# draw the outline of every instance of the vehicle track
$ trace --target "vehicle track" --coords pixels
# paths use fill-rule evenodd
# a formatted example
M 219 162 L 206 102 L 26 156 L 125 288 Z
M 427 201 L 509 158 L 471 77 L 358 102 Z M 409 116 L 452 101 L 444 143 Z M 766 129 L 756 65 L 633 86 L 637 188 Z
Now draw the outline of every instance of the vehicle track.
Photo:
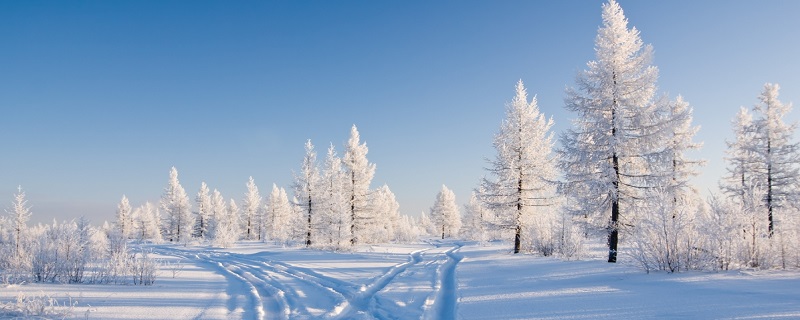
M 436 268 L 436 277 L 433 294 L 428 298 L 422 319 L 453 319 L 457 318 L 457 304 L 458 300 L 456 270 L 457 265 L 464 257 L 456 252 L 464 245 L 457 242 L 455 246 L 444 252 L 446 260 Z
M 224 252 L 194 252 L 162 247 L 161 253 L 178 256 L 209 265 L 225 276 L 229 280 L 228 301 L 229 314 L 238 308 L 244 309 L 243 317 L 263 319 L 314 318 L 338 319 L 367 318 L 389 319 L 393 317 L 392 299 L 378 294 L 390 287 L 398 275 L 419 273 L 435 275 L 430 294 L 421 311 L 424 318 L 451 319 L 455 317 L 456 289 L 455 268 L 461 257 L 456 253 L 460 245 L 432 255 L 426 254 L 430 249 L 417 250 L 409 254 L 407 261 L 395 265 L 368 283 L 360 285 L 323 275 L 311 269 L 249 255 Z M 241 296 L 247 296 L 248 304 L 242 305 Z M 430 243 L 440 248 L 441 244 Z

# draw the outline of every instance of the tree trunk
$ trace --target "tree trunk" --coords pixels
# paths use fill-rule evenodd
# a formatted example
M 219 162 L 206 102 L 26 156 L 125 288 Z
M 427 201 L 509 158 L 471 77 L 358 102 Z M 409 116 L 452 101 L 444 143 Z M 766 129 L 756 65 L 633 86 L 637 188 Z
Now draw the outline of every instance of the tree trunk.
M 772 167 L 771 146 L 771 142 L 769 136 L 767 139 L 767 193 L 766 198 L 768 213 L 768 237 L 772 238 L 774 229 L 773 218 L 773 197 L 772 174 Z
M 618 233 L 619 205 L 619 175 L 618 158 L 616 152 L 612 157 L 616 180 L 613 182 L 614 192 L 612 196 L 611 221 L 609 228 L 609 234 L 608 238 L 609 252 L 608 263 L 615 263 L 617 259 Z
M 351 238 L 351 245 L 355 245 L 356 241 L 355 234 L 355 225 L 356 221 L 355 206 L 355 172 L 351 172 L 351 186 L 352 190 L 351 199 L 350 204 L 351 202 L 351 224 L 350 228 Z
M 312 200 L 311 196 L 309 196 L 308 201 L 308 207 L 307 224 L 308 222 L 307 229 L 307 233 L 306 246 L 309 247 L 312 243 L 311 239 L 312 227 Z

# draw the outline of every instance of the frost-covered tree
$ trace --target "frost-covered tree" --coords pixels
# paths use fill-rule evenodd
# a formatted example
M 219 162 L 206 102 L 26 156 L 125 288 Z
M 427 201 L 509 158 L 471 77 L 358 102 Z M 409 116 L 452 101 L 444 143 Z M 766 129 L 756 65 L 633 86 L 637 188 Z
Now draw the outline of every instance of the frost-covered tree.
M 14 196 L 14 200 L 12 204 L 12 209 L 8 212 L 10 216 L 10 220 L 12 225 L 12 230 L 13 236 L 11 237 L 14 257 L 17 259 L 21 259 L 25 254 L 25 247 L 24 245 L 25 235 L 27 231 L 27 221 L 30 219 L 31 213 L 30 207 L 27 202 L 26 195 L 21 186 L 19 186 L 18 191 Z
M 116 227 L 119 233 L 124 239 L 128 239 L 131 237 L 133 230 L 133 215 L 132 208 L 127 197 L 123 195 L 118 206 L 116 213 Z
M 725 160 L 728 162 L 727 172 L 720 182 L 720 189 L 730 198 L 734 198 L 743 204 L 746 190 L 751 187 L 749 184 L 754 178 L 755 167 L 758 160 L 753 149 L 755 136 L 752 116 L 746 108 L 742 107 L 732 122 L 732 126 L 734 131 L 734 141 L 727 141 L 727 147 Z M 715 200 L 715 203 L 721 203 L 721 200 Z
M 420 235 L 432 236 L 436 236 L 436 230 L 433 222 L 428 214 L 423 210 L 420 215 L 418 226 L 420 231 Z
M 350 208 L 349 201 L 345 194 L 346 174 L 342 167 L 342 159 L 337 156 L 334 146 L 332 144 L 328 150 L 325 162 L 322 170 L 319 191 L 320 189 L 319 204 L 317 212 L 318 233 L 320 241 L 325 245 L 339 249 L 345 242 L 349 242 L 349 217 L 348 213 Z
M 655 116 L 659 106 L 654 99 L 656 90 L 657 68 L 651 64 L 653 50 L 651 46 L 644 46 L 636 28 L 630 28 L 621 8 L 616 1 L 612 0 L 603 5 L 602 19 L 604 24 L 599 28 L 595 43 L 596 60 L 588 62 L 586 70 L 580 73 L 576 80 L 577 88 L 567 88 L 566 109 L 579 115 L 573 122 L 573 127 L 561 136 L 560 165 L 566 183 L 563 192 L 569 196 L 568 203 L 572 212 L 583 217 L 592 218 L 608 231 L 609 262 L 616 262 L 620 227 L 632 224 L 633 211 L 639 199 L 644 199 L 643 192 L 660 184 L 665 174 L 661 172 L 654 172 L 652 164 L 663 158 L 669 150 L 663 146 L 665 131 L 660 117 Z
M 208 237 L 207 235 L 212 214 L 211 199 L 209 188 L 205 182 L 201 182 L 201 186 L 196 197 L 197 210 L 195 214 L 194 237 L 198 238 L 202 240 Z
M 161 207 L 166 216 L 166 236 L 170 242 L 185 242 L 190 240 L 194 223 L 194 219 L 192 219 L 190 202 L 188 196 L 178 180 L 178 173 L 176 168 L 172 167 L 170 171 L 170 176 L 168 184 L 161 199 Z
M 535 96 L 529 103 L 526 89 L 521 79 L 516 86 L 516 94 L 512 102 L 506 105 L 506 116 L 499 131 L 496 135 L 493 144 L 497 154 L 495 159 L 490 161 L 489 172 L 491 177 L 484 179 L 482 185 L 484 192 L 479 193 L 485 204 L 497 214 L 497 222 L 501 228 L 514 230 L 514 253 L 519 253 L 522 246 L 522 235 L 525 221 L 536 215 L 551 214 L 555 207 L 555 195 L 556 161 L 552 154 L 553 135 L 549 132 L 553 124 L 552 119 L 548 120 L 539 110 Z
M 250 240 L 260 240 L 261 232 L 261 228 L 263 228 L 262 217 L 262 199 L 252 176 L 248 179 L 247 188 L 242 204 L 242 220 L 245 239 Z
M 298 201 L 297 204 L 302 210 L 306 222 L 305 231 L 305 242 L 306 246 L 311 246 L 314 227 L 313 223 L 318 209 L 320 206 L 320 192 L 319 188 L 320 184 L 320 178 L 319 169 L 317 165 L 316 153 L 310 139 L 305 144 L 306 153 L 299 173 L 295 175 L 295 194 Z
M 703 144 L 692 142 L 693 138 L 700 128 L 692 125 L 693 114 L 692 107 L 679 95 L 675 101 L 670 101 L 667 106 L 665 126 L 667 130 L 666 134 L 669 139 L 666 143 L 666 149 L 665 168 L 660 169 L 668 173 L 666 183 L 661 185 L 665 187 L 657 193 L 667 192 L 673 203 L 686 202 L 694 191 L 689 181 L 698 174 L 697 167 L 703 165 L 704 161 L 689 158 L 686 153 L 692 150 L 699 150 Z M 682 210 L 683 206 L 671 206 L 677 210 Z
M 147 202 L 135 210 L 136 224 L 135 229 L 137 240 L 142 241 L 149 240 L 155 243 L 160 243 L 162 240 L 159 228 L 160 215 L 157 208 L 151 202 Z
M 378 243 L 397 240 L 396 233 L 400 226 L 401 220 L 399 209 L 399 205 L 394 194 L 386 184 L 374 191 L 372 201 L 377 224 L 373 230 L 372 242 Z
M 285 189 L 277 187 L 274 183 L 269 197 L 267 207 L 267 218 L 269 222 L 271 232 L 270 235 L 271 240 L 280 243 L 285 243 L 291 239 L 292 208 Z
M 436 235 L 441 234 L 441 238 L 444 239 L 447 237 L 456 237 L 461 227 L 461 216 L 456 202 L 454 192 L 442 184 L 442 188 L 438 194 L 434 203 L 430 210 L 431 220 L 436 230 Z
M 215 246 L 222 247 L 231 247 L 235 241 L 239 239 L 241 230 L 239 222 L 240 222 L 239 210 L 234 199 L 231 199 L 230 205 L 228 205 L 219 191 L 214 189 L 211 196 L 211 222 L 208 234 Z
M 368 149 L 366 143 L 360 143 L 360 135 L 355 124 L 351 129 L 351 134 L 346 147 L 346 152 L 344 158 L 344 162 L 347 178 L 345 186 L 345 194 L 349 201 L 350 227 L 350 240 L 351 244 L 359 243 L 362 239 L 364 234 L 374 222 L 369 205 L 369 188 L 376 169 L 375 165 L 368 162 L 367 157 Z
M 231 247 L 235 241 L 240 238 L 239 235 L 240 230 L 239 227 L 239 218 L 241 214 L 240 210 L 234 199 L 230 199 L 223 222 L 218 227 L 214 243 L 218 246 L 223 247 Z
M 774 213 L 789 204 L 797 201 L 800 173 L 797 166 L 800 162 L 800 155 L 797 142 L 792 141 L 797 123 L 788 124 L 784 122 L 784 118 L 792 109 L 791 103 L 785 104 L 778 99 L 780 85 L 767 83 L 759 97 L 759 103 L 753 107 L 753 111 L 757 116 L 753 123 L 754 136 L 752 150 L 757 160 L 754 167 L 754 178 L 765 190 L 764 202 L 767 209 L 768 235 L 772 237 L 774 230 Z
M 488 211 L 483 204 L 478 198 L 477 194 L 473 192 L 467 204 L 464 205 L 464 214 L 461 233 L 465 239 L 482 242 L 487 240 L 486 226 L 487 226 Z

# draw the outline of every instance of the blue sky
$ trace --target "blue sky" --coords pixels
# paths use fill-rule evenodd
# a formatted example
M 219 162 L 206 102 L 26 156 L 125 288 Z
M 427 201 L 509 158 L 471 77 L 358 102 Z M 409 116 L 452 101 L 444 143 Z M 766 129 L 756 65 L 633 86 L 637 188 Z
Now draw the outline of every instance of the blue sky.
M 90 1 L 0 1 L 0 147 L 0 202 L 9 205 L 17 185 L 23 186 L 33 207 L 34 221 L 70 219 L 85 214 L 97 223 L 112 218 L 120 197 L 125 193 L 135 205 L 160 199 L 171 166 L 177 166 L 182 184 L 194 198 L 202 180 L 228 197 L 241 199 L 249 176 L 253 176 L 265 196 L 273 182 L 288 188 L 303 156 L 305 139 L 311 139 L 321 156 L 332 142 L 342 154 L 351 124 L 356 124 L 370 149 L 369 159 L 378 165 L 373 187 L 387 183 L 397 196 L 403 213 L 415 215 L 429 208 L 443 183 L 451 187 L 462 203 L 484 173 L 485 158 L 494 156 L 490 145 L 518 79 L 524 80 L 530 94 L 537 94 L 541 111 L 555 119 L 557 134 L 569 126 L 572 115 L 563 110 L 564 87 L 573 85 L 576 73 L 594 56 L 593 41 L 599 25 L 602 1 L 568 1 Z M 696 183 L 702 190 L 713 189 L 724 170 L 724 140 L 730 137 L 730 121 L 740 106 L 753 106 L 764 82 L 780 82 L 782 101 L 800 101 L 800 18 L 800 1 L 624 1 L 622 6 L 630 22 L 655 49 L 655 65 L 660 68 L 659 90 L 672 96 L 680 94 L 695 108 L 695 123 L 703 127 L 695 140 L 706 143 L 699 156 L 709 161 Z M 800 119 L 794 111 L 789 120 Z

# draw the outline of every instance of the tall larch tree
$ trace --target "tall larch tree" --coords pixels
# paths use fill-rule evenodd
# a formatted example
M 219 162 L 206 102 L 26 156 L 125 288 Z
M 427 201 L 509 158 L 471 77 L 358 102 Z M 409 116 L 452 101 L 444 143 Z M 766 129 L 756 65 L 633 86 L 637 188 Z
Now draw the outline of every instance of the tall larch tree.
M 124 239 L 128 239 L 132 235 L 133 227 L 133 215 L 132 208 L 127 197 L 123 195 L 118 206 L 116 213 L 116 228 L 120 235 Z
M 396 240 L 396 231 L 398 230 L 401 219 L 398 203 L 394 194 L 386 184 L 374 190 L 372 199 L 373 209 L 377 222 L 373 231 L 372 241 L 377 242 L 384 242 Z
M 211 192 L 210 199 L 210 214 L 207 233 L 207 238 L 211 240 L 216 240 L 218 233 L 224 230 L 227 217 L 227 207 L 224 199 L 220 192 L 216 189 Z
M 188 196 L 178 180 L 178 170 L 173 166 L 170 171 L 170 175 L 168 184 L 162 196 L 160 205 L 166 216 L 167 227 L 166 228 L 168 240 L 172 242 L 183 242 L 188 241 L 191 237 L 194 221 L 192 218 L 190 201 Z
M 746 191 L 750 189 L 758 159 L 753 149 L 755 135 L 753 129 L 753 119 L 751 114 L 746 108 L 742 107 L 732 122 L 732 126 L 734 133 L 734 141 L 726 141 L 727 147 L 725 159 L 728 163 L 727 172 L 720 182 L 720 188 L 729 198 L 736 199 L 738 203 L 744 204 L 746 200 Z
M 693 115 L 693 111 L 689 104 L 679 95 L 675 101 L 670 101 L 667 106 L 666 115 L 666 124 L 668 139 L 666 146 L 667 150 L 666 167 L 662 170 L 668 173 L 665 189 L 672 198 L 674 203 L 684 200 L 693 189 L 691 185 L 691 179 L 699 174 L 697 168 L 706 162 L 702 160 L 692 159 L 688 157 L 687 152 L 694 150 L 698 150 L 702 147 L 702 143 L 692 142 L 695 135 L 699 130 L 699 126 L 692 126 Z
M 6 212 L 11 216 L 10 221 L 12 225 L 12 231 L 13 235 L 12 238 L 14 249 L 14 259 L 18 261 L 25 255 L 25 247 L 24 242 L 27 229 L 27 222 L 31 216 L 31 209 L 27 202 L 26 195 L 21 186 L 18 186 L 18 192 L 14 195 L 14 199 L 11 210 Z
M 195 216 L 194 236 L 200 239 L 204 239 L 208 237 L 209 224 L 212 216 L 212 210 L 210 190 L 205 182 L 201 182 L 201 186 L 196 197 L 197 210 Z
M 347 177 L 345 172 L 342 167 L 342 159 L 338 157 L 334 147 L 332 144 L 328 150 L 321 174 L 320 189 L 321 192 L 318 211 L 318 217 L 317 221 L 321 224 L 321 238 L 332 246 L 338 248 L 343 244 L 343 241 L 349 241 L 349 223 L 345 223 L 349 217 L 344 215 L 349 211 L 349 200 L 345 195 L 344 188 Z
M 626 224 L 624 212 L 631 212 L 637 199 L 644 199 L 642 195 L 647 189 L 659 185 L 665 173 L 653 173 L 651 165 L 669 151 L 658 141 L 664 138 L 663 129 L 656 121 L 660 121 L 659 117 L 654 116 L 658 107 L 654 100 L 658 69 L 651 65 L 653 50 L 650 45 L 644 46 L 636 28 L 629 28 L 622 9 L 616 1 L 612 0 L 603 5 L 602 16 L 603 23 L 595 39 L 595 49 L 596 59 L 587 63 L 587 70 L 580 72 L 576 80 L 576 88 L 568 88 L 565 102 L 567 110 L 577 114 L 577 118 L 573 120 L 573 128 L 566 131 L 561 138 L 560 167 L 564 175 L 565 183 L 563 192 L 568 196 L 571 211 L 587 218 L 609 215 L 607 219 L 599 219 L 608 232 L 608 262 L 616 262 L 620 227 Z
M 547 214 L 555 209 L 556 183 L 556 161 L 552 152 L 553 142 L 553 134 L 549 132 L 554 122 L 540 112 L 535 97 L 528 102 L 527 92 L 521 79 L 516 86 L 516 94 L 513 100 L 506 105 L 506 117 L 494 139 L 494 147 L 497 153 L 496 158 L 490 161 L 489 172 L 491 176 L 483 179 L 481 196 L 484 203 L 497 214 L 498 223 L 501 227 L 514 230 L 514 253 L 519 253 L 522 246 L 521 240 L 525 222 L 533 215 Z
M 299 173 L 295 175 L 295 194 L 298 201 L 298 205 L 302 210 L 306 222 L 305 233 L 305 242 L 306 246 L 311 246 L 314 227 L 313 224 L 316 212 L 319 207 L 320 193 L 319 187 L 320 185 L 320 178 L 319 169 L 317 165 L 317 156 L 312 143 L 309 139 L 305 145 L 306 152 Z
M 464 214 L 461 233 L 465 239 L 478 241 L 482 242 L 486 240 L 486 239 L 487 211 L 483 202 L 478 197 L 477 192 L 473 192 L 470 197 L 468 203 L 464 205 Z
M 285 189 L 277 187 L 274 183 L 268 201 L 268 220 L 271 227 L 270 238 L 274 241 L 280 243 L 285 243 L 291 238 L 292 208 Z
M 344 162 L 347 178 L 345 190 L 349 203 L 350 243 L 354 244 L 358 243 L 362 234 L 367 231 L 369 225 L 373 223 L 369 206 L 369 199 L 370 185 L 376 169 L 375 165 L 368 162 L 367 157 L 368 149 L 366 143 L 361 144 L 359 131 L 354 124 L 351 129 L 351 134 L 346 147 L 346 152 L 344 158 Z
M 263 227 L 262 218 L 262 198 L 252 176 L 250 176 L 247 185 L 247 189 L 242 202 L 242 220 L 245 239 L 250 240 L 260 240 L 261 233 L 261 228 Z
M 792 109 L 791 103 L 787 104 L 782 103 L 778 98 L 780 88 L 778 84 L 766 83 L 759 97 L 759 103 L 754 106 L 753 110 L 757 118 L 753 121 L 754 143 L 752 148 L 757 160 L 755 168 L 754 177 L 761 187 L 765 189 L 766 194 L 764 200 L 767 209 L 768 235 L 772 237 L 774 230 L 774 213 L 789 203 L 796 202 L 800 177 L 798 166 L 800 159 L 798 144 L 792 141 L 797 123 L 788 124 L 784 122 L 784 118 Z
M 430 210 L 431 219 L 438 236 L 440 233 L 442 239 L 457 236 L 461 228 L 461 218 L 459 209 L 453 191 L 448 188 L 443 184 L 440 191 L 437 195 L 434 203 Z

